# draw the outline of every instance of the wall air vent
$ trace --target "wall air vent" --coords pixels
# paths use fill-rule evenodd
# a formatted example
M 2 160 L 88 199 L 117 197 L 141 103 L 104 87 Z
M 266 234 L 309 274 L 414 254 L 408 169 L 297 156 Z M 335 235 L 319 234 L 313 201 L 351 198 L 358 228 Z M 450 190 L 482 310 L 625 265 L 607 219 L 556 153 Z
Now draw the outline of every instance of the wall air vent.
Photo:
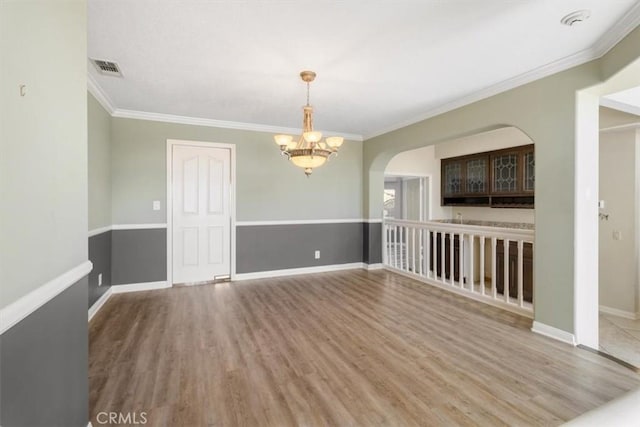
M 106 75 L 119 77 L 123 77 L 123 75 L 118 64 L 116 62 L 112 61 L 96 59 L 90 58 L 91 62 L 95 65 L 96 68 L 101 74 Z

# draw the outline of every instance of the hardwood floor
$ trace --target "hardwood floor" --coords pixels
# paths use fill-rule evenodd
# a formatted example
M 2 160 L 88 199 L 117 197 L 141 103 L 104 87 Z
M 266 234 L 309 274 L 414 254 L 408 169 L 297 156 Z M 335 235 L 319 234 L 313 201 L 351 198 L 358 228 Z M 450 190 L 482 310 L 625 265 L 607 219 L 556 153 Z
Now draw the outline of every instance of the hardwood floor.
M 144 412 L 150 426 L 253 426 L 474 425 L 557 425 L 639 386 L 640 376 L 600 356 L 530 333 L 530 320 L 385 271 L 352 271 L 348 271 L 114 295 L 90 323 L 90 408 L 93 426 L 99 412 Z

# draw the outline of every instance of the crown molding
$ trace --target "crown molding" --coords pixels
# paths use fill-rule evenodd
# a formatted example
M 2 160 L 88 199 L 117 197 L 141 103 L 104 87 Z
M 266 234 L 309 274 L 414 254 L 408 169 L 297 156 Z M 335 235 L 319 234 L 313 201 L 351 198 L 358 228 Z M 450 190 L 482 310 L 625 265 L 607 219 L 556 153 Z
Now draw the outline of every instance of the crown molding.
M 638 106 L 625 103 L 605 97 L 601 97 L 599 102 L 600 106 L 606 107 L 627 113 L 635 115 L 640 116 L 640 107 Z
M 622 125 L 614 126 L 603 128 L 602 128 L 598 131 L 601 133 L 606 133 L 621 132 L 628 131 L 636 129 L 640 129 L 640 120 L 639 122 L 626 124 Z
M 614 27 L 604 33 L 600 38 L 593 46 L 595 57 L 594 59 L 601 57 L 607 53 L 634 29 L 640 24 L 640 3 L 636 2 L 618 22 Z
M 640 24 L 640 3 L 637 3 L 622 17 L 614 27 L 604 33 L 593 46 L 589 48 L 532 70 L 442 105 L 413 118 L 384 128 L 372 133 L 364 135 L 364 141 L 422 121 L 512 89 L 517 87 L 577 66 L 602 57 Z
M 343 136 L 346 140 L 359 141 L 364 141 L 414 124 L 515 88 L 534 81 L 580 65 L 603 56 L 635 28 L 640 24 L 640 3 L 637 3 L 619 20 L 617 24 L 605 33 L 592 47 L 508 79 L 460 98 L 448 102 L 412 118 L 364 135 L 328 131 L 322 132 L 329 136 Z M 87 83 L 89 91 L 108 112 L 114 117 L 211 127 L 272 133 L 282 133 L 295 134 L 300 133 L 301 129 L 250 123 L 219 120 L 167 114 L 116 108 L 108 96 L 102 89 L 92 75 L 88 73 Z
M 87 72 L 87 86 L 88 90 L 112 117 L 154 121 L 161 122 L 202 126 L 230 129 L 274 133 L 300 134 L 302 130 L 298 128 L 283 127 L 241 122 L 228 121 L 158 113 L 116 108 L 107 94 L 99 85 L 93 76 Z M 324 136 L 341 136 L 347 140 L 356 141 L 363 141 L 363 136 L 359 134 L 345 133 L 333 131 L 323 131 Z
M 411 119 L 406 120 L 379 130 L 369 134 L 364 135 L 364 141 L 405 127 L 406 127 L 479 101 L 526 84 L 588 62 L 594 58 L 592 49 L 587 49 L 577 53 L 508 79 L 460 98 L 454 100 L 441 105 Z
M 278 133 L 297 134 L 301 133 L 301 129 L 250 123 L 219 120 L 167 114 L 121 109 L 115 109 L 111 116 L 118 118 L 124 118 L 155 121 L 182 124 L 211 127 L 240 130 L 245 130 L 270 133 Z M 325 136 L 343 136 L 346 140 L 359 141 L 363 141 L 363 135 L 336 132 L 334 131 L 322 131 Z
M 87 89 L 107 112 L 111 115 L 113 115 L 116 109 L 113 104 L 109 97 L 102 89 L 98 84 L 94 77 L 88 72 L 87 75 Z

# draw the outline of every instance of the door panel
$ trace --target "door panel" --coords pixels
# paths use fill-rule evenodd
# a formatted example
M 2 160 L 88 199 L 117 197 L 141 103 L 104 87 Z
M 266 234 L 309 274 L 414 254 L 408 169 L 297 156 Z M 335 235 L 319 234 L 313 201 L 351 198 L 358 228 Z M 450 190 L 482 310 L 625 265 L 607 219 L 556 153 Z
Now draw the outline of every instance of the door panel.
M 198 231 L 198 227 L 184 227 L 182 230 L 182 235 L 183 237 L 182 242 L 183 266 L 197 266 L 199 257 Z
M 209 159 L 209 180 L 208 184 L 209 194 L 208 200 L 209 212 L 211 214 L 224 214 L 224 190 L 218 183 L 224 182 L 224 163 L 218 159 Z
M 208 227 L 208 238 L 209 236 L 208 244 L 209 264 L 220 264 L 224 262 L 224 231 L 223 227 L 216 226 L 218 227 Z
M 230 159 L 230 149 L 174 145 L 172 153 L 172 167 L 173 213 L 172 283 L 202 282 L 212 280 L 217 276 L 230 274 Z

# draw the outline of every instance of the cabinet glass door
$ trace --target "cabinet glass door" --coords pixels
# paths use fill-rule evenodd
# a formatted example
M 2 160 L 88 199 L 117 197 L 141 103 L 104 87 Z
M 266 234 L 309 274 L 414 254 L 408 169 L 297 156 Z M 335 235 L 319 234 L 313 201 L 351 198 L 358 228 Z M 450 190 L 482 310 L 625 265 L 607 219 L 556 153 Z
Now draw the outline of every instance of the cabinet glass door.
M 507 153 L 509 154 L 498 155 L 493 158 L 493 191 L 497 193 L 513 193 L 517 191 L 517 183 L 518 155 L 514 153 Z
M 446 195 L 459 194 L 462 192 L 462 168 L 460 162 L 452 162 L 444 164 L 444 174 L 445 178 L 444 187 L 444 192 Z
M 487 184 L 488 162 L 486 158 L 479 158 L 466 161 L 466 193 L 487 193 Z
M 528 152 L 524 154 L 524 182 L 523 187 L 525 191 L 535 191 L 535 159 L 534 152 Z

